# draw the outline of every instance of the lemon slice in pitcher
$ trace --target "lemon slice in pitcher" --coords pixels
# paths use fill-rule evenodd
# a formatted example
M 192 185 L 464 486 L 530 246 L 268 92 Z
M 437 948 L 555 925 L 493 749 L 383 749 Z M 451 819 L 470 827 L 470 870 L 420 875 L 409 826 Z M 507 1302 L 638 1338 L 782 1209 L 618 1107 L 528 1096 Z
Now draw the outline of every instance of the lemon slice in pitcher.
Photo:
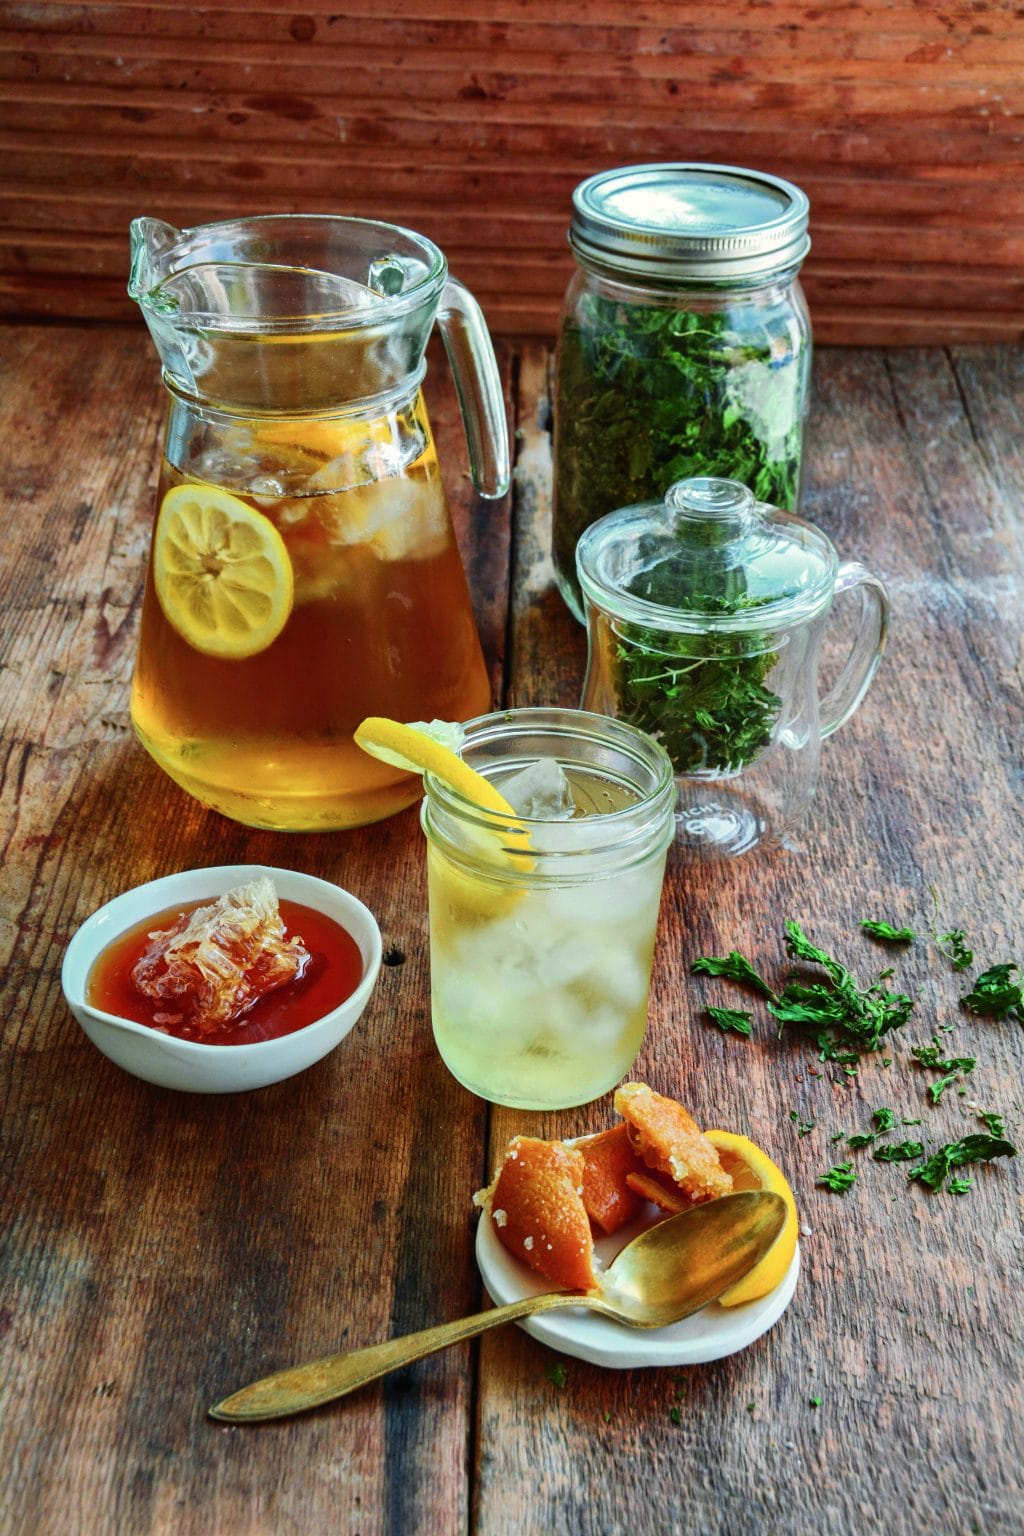
M 263 652 L 283 631 L 293 607 L 294 579 L 289 554 L 279 531 L 266 516 L 228 492 L 212 485 L 184 484 L 170 489 L 162 501 L 154 534 L 153 569 L 157 597 L 168 621 L 185 641 L 199 652 L 224 659 L 244 659 Z

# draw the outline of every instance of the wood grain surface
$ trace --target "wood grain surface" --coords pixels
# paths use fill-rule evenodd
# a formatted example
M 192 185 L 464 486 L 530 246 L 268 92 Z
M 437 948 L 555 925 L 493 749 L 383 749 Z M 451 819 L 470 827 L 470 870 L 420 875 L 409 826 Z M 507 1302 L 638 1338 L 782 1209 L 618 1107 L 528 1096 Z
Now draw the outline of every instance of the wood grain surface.
M 976 940 L 979 963 L 1024 955 L 1021 793 L 1024 788 L 1022 570 L 1024 360 L 1018 350 L 819 351 L 804 513 L 828 532 L 844 556 L 862 559 L 887 580 L 895 609 L 888 654 L 861 713 L 823 748 L 820 788 L 801 849 L 706 865 L 670 858 L 657 947 L 649 1035 L 634 1074 L 687 1103 L 701 1123 L 746 1131 L 786 1169 L 802 1214 L 802 1279 L 790 1312 L 760 1344 L 726 1362 L 679 1372 L 613 1374 L 570 1361 L 563 1390 L 545 1380 L 546 1349 L 516 1332 L 481 1341 L 479 1529 L 508 1536 L 522 1528 L 506 1490 L 530 1485 L 532 1529 L 570 1535 L 641 1529 L 722 1534 L 1024 1531 L 1021 1459 L 1023 1167 L 1007 1163 L 983 1170 L 968 1197 L 929 1196 L 900 1170 L 828 1142 L 833 1133 L 871 1130 L 871 1110 L 883 1105 L 925 1124 L 902 1134 L 941 1143 L 981 1129 L 972 1106 L 1002 1109 L 1010 1125 L 1022 1125 L 1024 1033 L 1018 1025 L 973 1019 L 956 1006 L 965 988 L 931 945 L 894 957 L 858 934 L 863 916 L 932 929 L 934 885 L 942 927 L 961 926 Z M 704 1001 L 747 1007 L 735 989 L 688 975 L 694 957 L 739 949 L 771 978 L 784 973 L 783 923 L 788 916 L 865 978 L 890 963 L 918 1004 L 906 1030 L 853 1078 L 818 1062 L 812 1048 L 778 1038 L 757 1006 L 754 1039 L 724 1038 L 700 1016 Z M 531 468 L 526 527 L 517 529 L 511 658 L 517 703 L 576 702 L 585 647 L 552 589 L 546 535 L 548 481 L 543 410 L 520 423 Z M 950 1024 L 949 1053 L 978 1057 L 965 1099 L 947 1094 L 935 1109 L 908 1049 Z M 492 1165 L 514 1132 L 561 1136 L 601 1128 L 615 1117 L 600 1105 L 553 1117 L 494 1110 L 489 1134 Z M 843 1197 L 815 1185 L 825 1168 L 855 1156 L 859 1183 Z M 540 348 L 523 353 L 524 406 L 542 393 L 546 358 Z M 791 1112 L 815 1129 L 800 1137 Z
M 1012 1140 L 1024 1137 L 1024 1030 L 959 1010 L 962 982 L 928 943 L 893 957 L 858 934 L 862 916 L 933 926 L 932 885 L 942 926 L 964 926 L 982 964 L 1024 958 L 1021 839 L 1023 626 L 1021 620 L 1024 360 L 1016 348 L 818 352 L 805 513 L 889 581 L 895 616 L 887 658 L 859 715 L 825 746 L 814 816 L 800 848 L 705 866 L 669 859 L 647 1042 L 635 1073 L 685 1101 L 700 1120 L 752 1134 L 788 1172 L 801 1209 L 803 1271 L 794 1303 L 770 1334 L 735 1358 L 695 1369 L 609 1372 L 568 1359 L 563 1387 L 547 1375 L 557 1356 L 515 1328 L 431 1359 L 303 1420 L 250 1430 L 210 1424 L 204 1410 L 217 1396 L 274 1367 L 460 1315 L 479 1303 L 470 1199 L 515 1131 L 567 1135 L 610 1122 L 610 1100 L 560 1116 L 488 1110 L 447 1077 L 431 1043 L 422 844 L 415 811 L 346 835 L 290 836 L 247 830 L 199 808 L 163 777 L 130 735 L 127 696 L 155 480 L 161 401 L 155 361 L 142 329 L 15 326 L 0 330 L 3 509 L 1 1020 L 0 1528 L 6 1533 L 424 1533 L 748 1536 L 1020 1536 L 1022 1519 L 1022 1158 L 980 1168 L 966 1196 L 933 1195 L 829 1136 L 868 1129 L 872 1109 L 887 1104 L 936 1143 L 979 1129 L 974 1106 L 1004 1113 Z M 349 886 L 376 910 L 390 957 L 366 1016 L 343 1047 L 299 1078 L 253 1094 L 206 1099 L 153 1089 L 115 1069 L 82 1037 L 61 998 L 58 969 L 69 934 L 99 903 L 130 884 L 179 868 L 239 859 L 303 868 Z M 465 450 L 442 364 L 432 367 L 429 396 L 496 693 L 512 704 L 577 702 L 586 645 L 554 591 L 549 560 L 549 349 L 537 343 L 501 353 L 517 435 L 517 476 L 509 505 L 475 505 L 465 489 Z M 696 954 L 737 948 L 778 977 L 786 916 L 865 975 L 890 962 L 917 1005 L 901 1039 L 849 1078 L 757 1019 L 752 1040 L 724 1037 L 701 1020 L 702 1005 L 736 995 L 688 974 Z M 932 1104 L 908 1050 L 943 1024 L 953 1053 L 978 1057 L 966 1094 Z M 815 1185 L 821 1171 L 850 1155 L 859 1181 L 844 1197 Z
M 404 223 L 437 240 L 500 334 L 551 337 L 571 267 L 566 238 L 572 188 L 587 175 L 617 164 L 685 160 L 742 165 L 790 177 L 811 199 L 813 248 L 804 273 L 820 340 L 877 344 L 1020 339 L 1024 325 L 1024 196 L 1021 192 L 1024 28 L 1017 0 L 866 0 L 829 6 L 793 0 L 473 0 L 408 0 L 400 8 L 359 0 L 339 8 L 295 0 L 269 6 L 234 0 L 202 5 L 134 0 L 8 0 L 0 9 L 0 312 L 16 315 L 124 319 L 128 221 L 145 213 L 185 227 L 245 212 L 345 212 Z

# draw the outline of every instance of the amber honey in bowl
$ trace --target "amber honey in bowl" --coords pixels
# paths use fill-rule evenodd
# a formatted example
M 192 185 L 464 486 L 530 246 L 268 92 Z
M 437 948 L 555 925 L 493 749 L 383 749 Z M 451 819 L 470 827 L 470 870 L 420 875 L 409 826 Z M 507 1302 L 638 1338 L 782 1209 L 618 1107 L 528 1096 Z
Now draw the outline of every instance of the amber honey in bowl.
M 132 971 L 149 946 L 150 936 L 157 930 L 169 929 L 180 918 L 207 904 L 202 901 L 184 903 L 155 914 L 122 933 L 101 951 L 90 969 L 86 983 L 86 1001 L 91 1007 L 184 1040 L 205 1045 L 251 1045 L 294 1033 L 324 1017 L 351 996 L 363 979 L 364 967 L 359 945 L 343 926 L 316 909 L 282 898 L 279 905 L 286 938 L 300 935 L 311 958 L 302 975 L 257 999 L 242 1017 L 222 1029 L 200 1034 L 186 1025 L 178 1026 L 155 1020 L 161 1001 L 142 992 L 132 981 Z

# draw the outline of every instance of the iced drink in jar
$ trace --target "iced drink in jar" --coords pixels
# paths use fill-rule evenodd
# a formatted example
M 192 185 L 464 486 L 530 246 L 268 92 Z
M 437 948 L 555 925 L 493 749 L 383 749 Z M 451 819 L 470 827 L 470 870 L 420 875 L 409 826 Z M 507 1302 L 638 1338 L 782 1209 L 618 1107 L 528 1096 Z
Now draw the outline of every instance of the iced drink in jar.
M 527 709 L 471 721 L 461 755 L 490 779 L 520 814 L 505 818 L 482 812 L 427 775 L 422 821 L 428 840 L 432 1017 L 435 1041 L 447 1066 L 464 1087 L 493 1102 L 529 1109 L 567 1108 L 602 1096 L 629 1071 L 644 1040 L 654 944 L 667 849 L 674 832 L 674 786 L 670 760 L 658 744 L 626 723 L 576 711 Z
M 340 829 L 385 817 L 419 798 L 420 780 L 366 756 L 351 743 L 354 727 L 369 713 L 399 718 L 465 718 L 487 707 L 490 689 L 425 410 L 420 395 L 384 415 L 241 419 L 206 409 L 176 412 L 182 429 L 170 432 L 161 479 L 132 693 L 132 723 L 148 751 L 179 784 L 206 804 L 250 825 L 292 830 Z

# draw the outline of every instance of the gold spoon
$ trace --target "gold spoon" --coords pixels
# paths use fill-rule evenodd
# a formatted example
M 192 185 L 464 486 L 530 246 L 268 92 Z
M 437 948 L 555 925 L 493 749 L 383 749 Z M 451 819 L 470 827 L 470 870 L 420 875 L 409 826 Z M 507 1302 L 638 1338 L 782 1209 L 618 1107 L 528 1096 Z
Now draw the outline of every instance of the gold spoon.
M 389 1372 L 498 1325 L 557 1308 L 585 1307 L 632 1327 L 661 1328 L 681 1320 L 709 1304 L 744 1277 L 767 1253 L 783 1228 L 788 1209 L 779 1195 L 766 1192 L 744 1192 L 725 1196 L 655 1224 L 626 1245 L 603 1274 L 599 1292 L 560 1292 L 529 1296 L 491 1310 L 376 1345 L 328 1357 L 272 1374 L 226 1397 L 208 1410 L 211 1418 L 242 1424 L 290 1416 L 334 1400 Z

